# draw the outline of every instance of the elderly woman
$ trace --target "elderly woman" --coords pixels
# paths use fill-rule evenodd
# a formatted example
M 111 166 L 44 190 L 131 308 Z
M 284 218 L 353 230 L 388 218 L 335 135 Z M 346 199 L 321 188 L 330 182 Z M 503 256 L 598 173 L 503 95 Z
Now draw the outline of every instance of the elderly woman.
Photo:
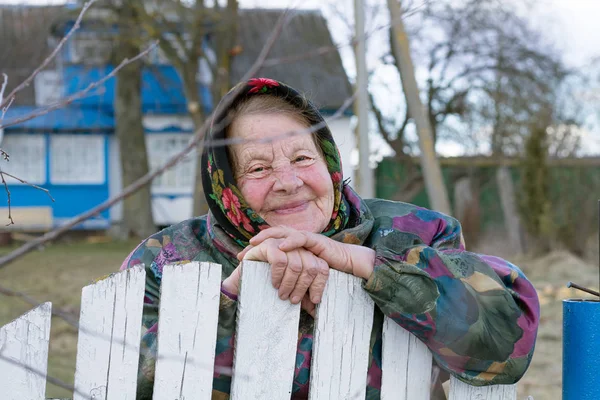
M 381 338 L 383 315 L 388 316 L 423 341 L 433 353 L 434 361 L 443 370 L 473 385 L 510 384 L 519 380 L 525 372 L 532 357 L 539 319 L 539 304 L 534 288 L 517 267 L 497 257 L 480 255 L 465 251 L 459 222 L 449 216 L 408 204 L 377 199 L 361 199 L 342 178 L 340 155 L 330 132 L 316 108 L 299 93 L 281 82 L 261 78 L 248 81 L 225 97 L 217 109 L 203 155 L 203 184 L 210 210 L 209 214 L 179 223 L 152 236 L 139 245 L 124 262 L 122 269 L 143 263 L 147 266 L 147 280 L 143 323 L 147 330 L 143 336 L 137 398 L 151 398 L 154 374 L 160 287 L 163 266 L 169 263 L 191 261 L 207 261 L 222 264 L 223 273 L 215 367 L 232 367 L 236 305 L 240 281 L 239 261 L 246 258 L 271 263 L 273 284 L 281 299 L 302 305 L 297 361 L 293 387 L 293 398 L 307 398 L 315 304 L 319 303 L 331 268 L 362 278 L 364 288 L 377 305 L 372 335 L 366 399 L 378 399 L 381 380 Z M 228 398 L 232 377 L 216 372 L 213 385 L 213 398 Z M 242 139 L 232 146 L 211 146 L 212 140 L 226 138 Z M 323 126 L 310 135 L 308 127 Z M 305 134 L 288 135 L 303 130 Z

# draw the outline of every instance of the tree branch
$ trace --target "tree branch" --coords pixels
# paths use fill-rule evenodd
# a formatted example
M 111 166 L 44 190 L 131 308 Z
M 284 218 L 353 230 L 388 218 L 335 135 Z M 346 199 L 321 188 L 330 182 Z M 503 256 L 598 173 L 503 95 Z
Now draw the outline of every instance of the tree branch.
M 4 103 L 3 102 L 4 97 L 4 93 L 8 83 L 8 77 L 6 73 L 2 73 L 3 77 L 4 78 L 3 83 L 0 89 L 0 104 Z

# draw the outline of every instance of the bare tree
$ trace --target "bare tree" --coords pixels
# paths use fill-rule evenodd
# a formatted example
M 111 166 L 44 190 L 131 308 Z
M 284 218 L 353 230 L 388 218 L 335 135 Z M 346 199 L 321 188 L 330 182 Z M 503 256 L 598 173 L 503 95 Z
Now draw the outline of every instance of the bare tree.
M 419 64 L 427 67 L 427 109 L 437 137 L 463 142 L 466 135 L 459 133 L 467 127 L 476 132 L 483 130 L 489 132 L 489 145 L 494 154 L 516 154 L 523 150 L 524 138 L 527 134 L 531 120 L 553 108 L 558 88 L 568 74 L 559 54 L 546 41 L 542 34 L 532 29 L 527 21 L 495 0 L 469 0 L 462 2 L 431 2 L 415 22 L 421 24 L 422 33 L 415 38 Z

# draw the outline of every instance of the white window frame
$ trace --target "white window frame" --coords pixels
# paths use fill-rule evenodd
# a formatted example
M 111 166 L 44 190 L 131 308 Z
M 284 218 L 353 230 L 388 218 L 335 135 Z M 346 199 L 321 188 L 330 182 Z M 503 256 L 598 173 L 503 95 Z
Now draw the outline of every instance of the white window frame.
M 106 139 L 104 134 L 56 134 L 50 136 L 50 183 L 54 185 L 102 185 L 106 184 Z M 60 153 L 68 149 L 71 159 L 71 165 L 64 167 L 61 163 L 65 162 L 64 158 L 65 154 Z M 81 156 L 80 161 L 87 165 L 81 166 L 73 165 L 73 159 Z M 89 163 L 95 162 L 96 166 L 90 166 Z M 82 154 L 83 150 L 88 152 Z
M 153 180 L 151 188 L 152 194 L 180 195 L 188 195 L 193 193 L 193 188 L 195 177 L 196 151 L 192 150 L 182 161 L 175 165 Z M 146 135 L 146 143 L 150 169 L 154 170 L 165 164 L 165 162 L 184 148 L 189 142 L 193 135 L 190 133 L 152 133 Z M 178 143 L 167 143 L 173 141 Z
M 46 135 L 42 134 L 36 134 L 21 133 L 17 134 L 7 134 L 3 135 L 2 148 L 10 155 L 9 162 L 0 157 L 0 165 L 3 171 L 23 180 L 31 184 L 40 185 L 45 185 L 47 181 L 47 150 Z M 8 185 L 25 185 L 14 178 L 7 177 L 6 180 Z M 25 156 L 29 156 L 25 161 Z

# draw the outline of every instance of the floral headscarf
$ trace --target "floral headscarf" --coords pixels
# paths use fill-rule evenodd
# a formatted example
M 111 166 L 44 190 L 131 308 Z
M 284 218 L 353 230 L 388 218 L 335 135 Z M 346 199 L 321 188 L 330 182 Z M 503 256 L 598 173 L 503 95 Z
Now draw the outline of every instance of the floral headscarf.
M 324 121 L 317 108 L 293 88 L 275 80 L 263 78 L 254 78 L 233 88 L 218 105 L 213 118 L 210 133 L 206 138 L 202 158 L 202 184 L 212 217 L 240 246 L 246 246 L 250 238 L 269 226 L 258 214 L 249 207 L 237 186 L 226 147 L 218 144 L 213 145 L 213 140 L 225 139 L 228 112 L 250 96 L 277 96 L 301 110 L 312 126 Z M 344 186 L 340 153 L 329 129 L 326 125 L 312 134 L 317 135 L 334 188 L 334 208 L 328 225 L 322 233 L 330 237 L 345 228 L 349 218 L 349 206 L 343 194 Z M 227 99 L 232 101 L 228 107 L 223 106 Z

